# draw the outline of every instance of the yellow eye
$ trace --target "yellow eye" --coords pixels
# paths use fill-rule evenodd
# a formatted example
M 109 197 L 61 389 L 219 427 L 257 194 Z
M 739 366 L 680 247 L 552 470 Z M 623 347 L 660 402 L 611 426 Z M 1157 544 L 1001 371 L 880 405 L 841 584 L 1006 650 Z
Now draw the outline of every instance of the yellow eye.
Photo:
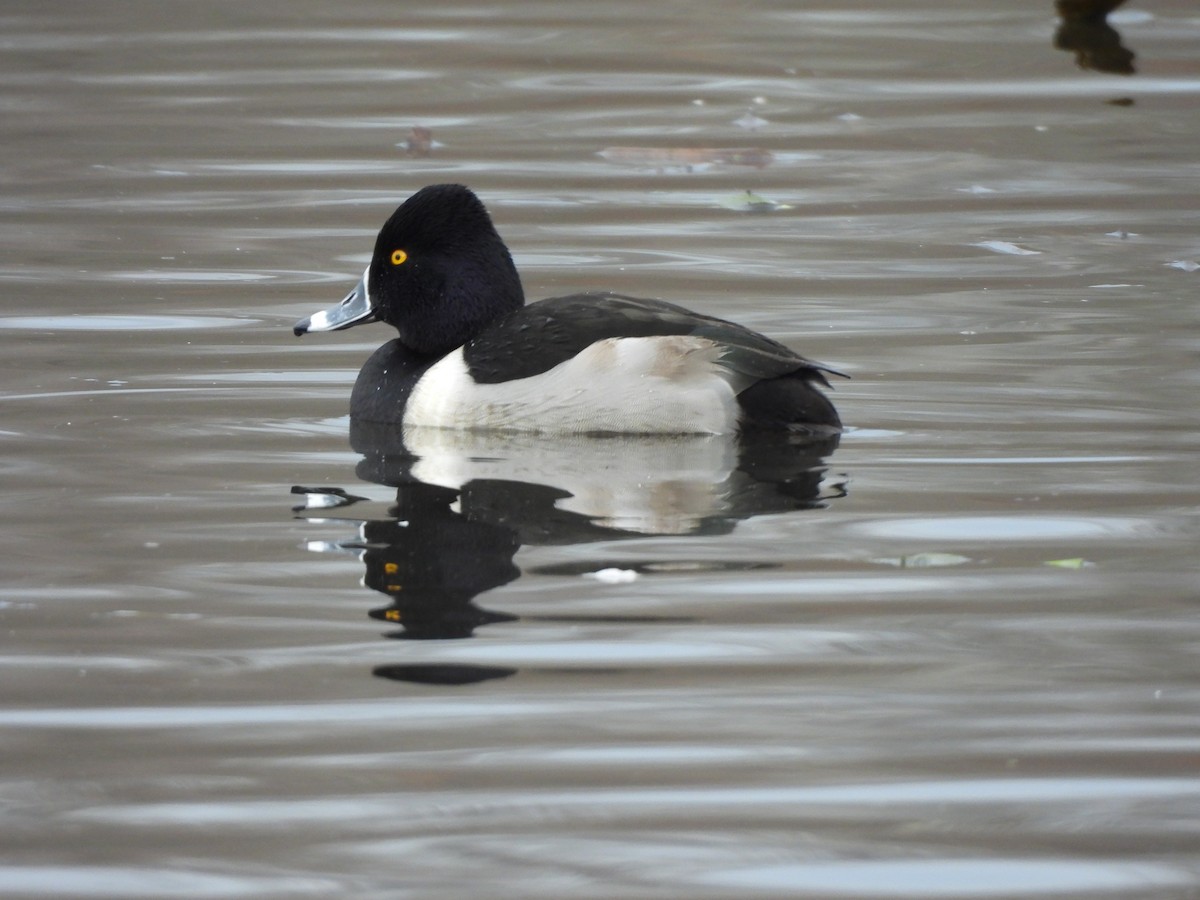
M 402 249 L 395 249 L 391 256 L 391 263 L 397 266 L 402 264 L 407 260 L 408 256 L 407 252 Z

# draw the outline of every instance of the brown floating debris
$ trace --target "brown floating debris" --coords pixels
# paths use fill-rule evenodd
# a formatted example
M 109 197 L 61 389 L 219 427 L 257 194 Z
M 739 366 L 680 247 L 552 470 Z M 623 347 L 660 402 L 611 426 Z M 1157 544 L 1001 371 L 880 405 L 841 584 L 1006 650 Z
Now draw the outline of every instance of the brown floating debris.
M 399 144 L 409 156 L 420 157 L 426 157 L 430 155 L 431 150 L 434 145 L 431 129 L 423 126 L 412 126 L 408 139 Z
M 770 165 L 774 158 L 771 152 L 762 148 L 654 148 L 617 146 L 605 148 L 598 155 L 613 163 L 661 168 L 691 168 L 714 165 L 731 165 L 763 168 Z

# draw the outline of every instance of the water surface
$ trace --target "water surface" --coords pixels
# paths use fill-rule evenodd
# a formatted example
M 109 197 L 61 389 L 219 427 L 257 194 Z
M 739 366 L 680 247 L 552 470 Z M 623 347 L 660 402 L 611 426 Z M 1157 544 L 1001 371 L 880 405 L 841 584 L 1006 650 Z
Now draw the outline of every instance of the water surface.
M 1196 552 L 1200 14 L 1183 0 L 1120 8 L 1102 31 L 1068 30 L 1049 3 L 787 4 L 487 4 L 9 3 L 0 15 L 0 276 L 3 690 L 3 892 L 13 896 L 348 896 L 1044 898 L 1200 896 Z M 339 299 L 362 271 L 381 221 L 415 188 L 440 181 L 469 182 L 489 204 L 533 298 L 599 288 L 667 299 L 745 322 L 853 375 L 834 394 L 849 429 L 836 447 L 740 447 L 731 441 L 426 440 L 415 462 L 353 449 L 346 405 L 356 369 L 384 335 L 382 326 L 294 340 L 291 322 Z M 314 508 L 292 486 L 344 491 Z M 431 147 L 407 147 L 414 125 L 431 130 Z

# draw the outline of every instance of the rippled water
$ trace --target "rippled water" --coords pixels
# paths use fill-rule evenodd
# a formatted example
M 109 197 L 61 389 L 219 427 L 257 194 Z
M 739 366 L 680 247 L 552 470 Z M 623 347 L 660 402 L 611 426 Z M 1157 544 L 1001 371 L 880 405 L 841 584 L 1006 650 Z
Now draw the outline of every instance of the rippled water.
M 520 4 L 112 3 L 7 4 L 0 13 L 0 282 L 3 668 L 0 892 L 10 896 L 1015 897 L 1200 897 L 1196 369 L 1200 264 L 1200 14 L 1184 0 L 1132 4 L 1098 27 L 1060 23 L 1050 3 Z M 416 462 L 381 453 L 378 435 L 351 434 L 345 411 L 355 372 L 384 329 L 293 339 L 291 322 L 340 298 L 362 271 L 381 221 L 416 187 L 448 179 L 469 182 L 489 204 L 533 298 L 598 288 L 669 299 L 750 324 L 854 375 L 834 395 L 849 429 L 836 447 L 739 446 L 725 440 L 410 439 Z M 432 130 L 428 156 L 410 145 L 414 125 Z

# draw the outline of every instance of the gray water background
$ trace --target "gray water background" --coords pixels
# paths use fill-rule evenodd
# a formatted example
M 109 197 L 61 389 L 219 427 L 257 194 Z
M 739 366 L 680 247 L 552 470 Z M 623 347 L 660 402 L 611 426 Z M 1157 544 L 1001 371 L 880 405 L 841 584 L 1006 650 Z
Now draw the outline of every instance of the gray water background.
M 0 895 L 18 897 L 510 896 L 515 897 L 1200 897 L 1200 643 L 1196 513 L 1200 247 L 1200 9 L 1185 0 L 1134 3 L 1109 19 L 1137 60 L 1131 77 L 1078 68 L 1050 2 L 629 3 L 129 2 L 6 2 L 0 10 L 0 456 L 3 552 L 0 556 Z M 486 200 L 534 298 L 598 288 L 667 299 L 746 323 L 852 374 L 834 396 L 850 429 L 828 461 L 817 508 L 747 515 L 706 530 L 710 460 L 683 479 L 675 449 L 611 465 L 570 501 L 621 536 L 525 545 L 513 559 L 522 576 L 477 598 L 504 617 L 465 640 L 392 640 L 353 546 L 355 518 L 387 520 L 396 490 L 357 476 L 345 410 L 352 379 L 384 327 L 294 340 L 290 323 L 339 299 L 362 271 L 380 223 L 415 188 L 444 180 L 468 183 Z M 292 484 L 339 487 L 366 499 L 337 519 L 293 514 Z M 489 458 L 504 479 L 559 483 L 553 446 Z M 428 666 L 508 674 L 457 686 L 381 678 L 379 671 Z M 764 149 L 771 164 L 751 166 L 609 148 Z M 427 157 L 403 148 L 414 125 L 433 131 Z M 745 209 L 746 189 L 774 208 Z

